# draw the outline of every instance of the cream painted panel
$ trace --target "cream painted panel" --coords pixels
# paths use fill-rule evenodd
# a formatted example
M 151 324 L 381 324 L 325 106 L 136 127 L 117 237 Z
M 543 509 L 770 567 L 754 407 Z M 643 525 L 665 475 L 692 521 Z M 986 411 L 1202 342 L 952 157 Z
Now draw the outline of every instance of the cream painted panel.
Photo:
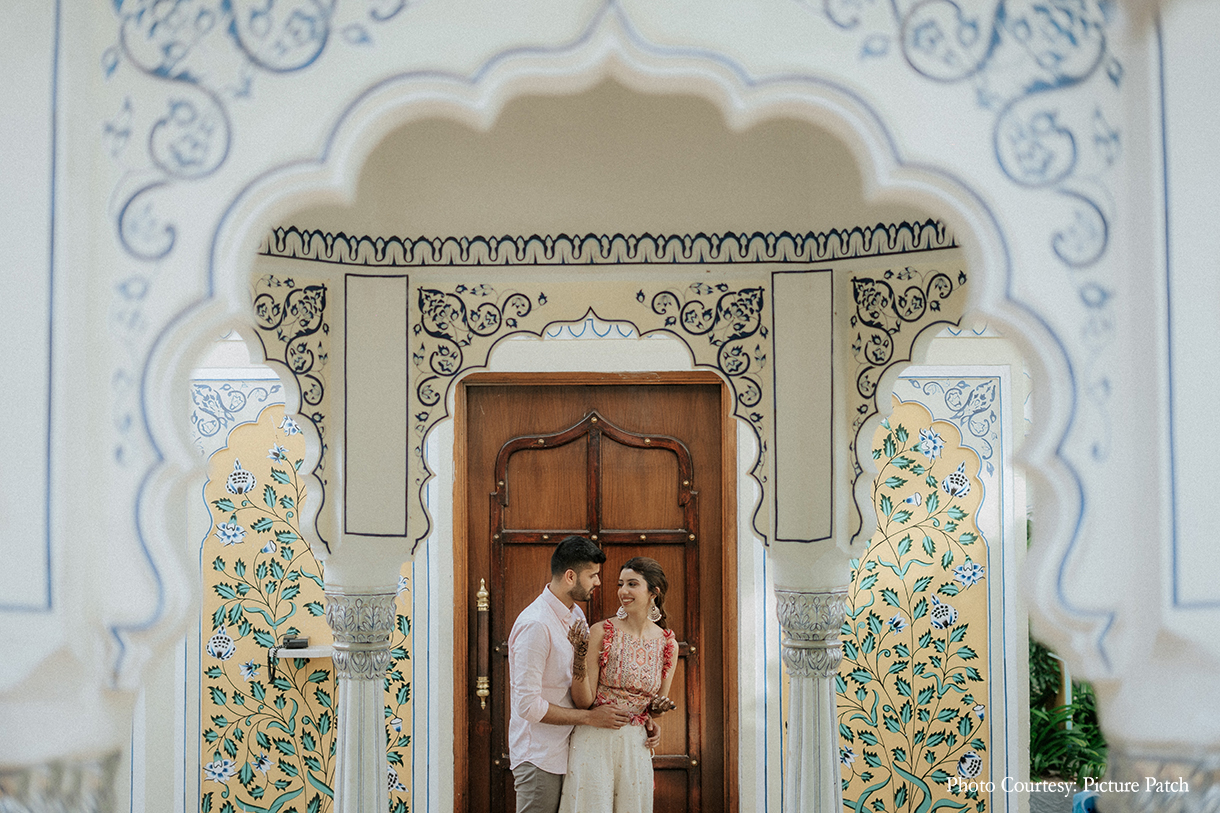
M 345 280 L 345 394 L 346 410 L 344 468 L 344 532 L 372 536 L 405 536 L 407 532 L 407 314 L 408 276 L 370 276 L 347 274 Z
M 777 541 L 818 541 L 832 536 L 834 495 L 833 482 L 832 372 L 833 316 L 832 274 L 829 270 L 781 271 L 772 274 L 773 344 L 772 372 L 775 389 L 774 456 L 774 536 Z

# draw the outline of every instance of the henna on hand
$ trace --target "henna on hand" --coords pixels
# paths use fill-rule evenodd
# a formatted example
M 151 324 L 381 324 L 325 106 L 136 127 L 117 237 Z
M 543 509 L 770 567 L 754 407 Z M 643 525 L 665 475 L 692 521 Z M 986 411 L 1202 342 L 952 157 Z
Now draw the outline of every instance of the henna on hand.
M 589 628 L 584 623 L 576 622 L 568 628 L 568 640 L 573 646 L 574 651 L 573 662 L 573 680 L 584 680 L 586 676 L 586 663 L 589 639 Z

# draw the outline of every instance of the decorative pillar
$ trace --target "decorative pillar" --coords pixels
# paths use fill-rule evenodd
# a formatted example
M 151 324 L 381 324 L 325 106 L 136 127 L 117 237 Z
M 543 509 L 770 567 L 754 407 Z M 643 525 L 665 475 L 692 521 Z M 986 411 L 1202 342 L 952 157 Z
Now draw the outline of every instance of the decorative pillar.
M 784 635 L 782 656 L 790 681 L 787 744 L 784 772 L 784 812 L 789 813 L 842 813 L 842 796 L 838 741 L 835 679 L 842 657 L 839 635 L 844 622 L 847 587 L 821 592 L 801 592 L 776 589 L 778 616 Z
M 115 810 L 115 779 L 120 756 L 117 752 L 97 759 L 74 761 L 59 761 L 16 768 L 0 767 L 0 813 L 110 813 Z
M 385 673 L 390 661 L 390 635 L 395 619 L 395 592 L 351 593 L 327 590 L 326 620 L 334 636 L 333 661 L 338 679 L 337 700 L 338 745 L 334 793 L 335 813 L 384 813 L 388 808 L 387 764 L 383 716 Z
M 1107 813 L 1216 813 L 1220 808 L 1220 751 L 1200 749 L 1193 753 L 1178 753 L 1111 743 L 1107 751 L 1107 775 L 1097 786 L 1101 792 L 1097 807 Z

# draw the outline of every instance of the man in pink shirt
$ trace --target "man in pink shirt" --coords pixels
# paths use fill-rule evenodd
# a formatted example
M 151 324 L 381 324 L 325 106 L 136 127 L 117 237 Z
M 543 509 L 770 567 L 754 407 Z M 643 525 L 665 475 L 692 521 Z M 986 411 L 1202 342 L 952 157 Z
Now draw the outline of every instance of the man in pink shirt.
M 508 641 L 510 686 L 509 752 L 515 783 L 517 813 L 555 813 L 559 806 L 563 777 L 567 770 L 569 737 L 575 724 L 617 729 L 628 723 L 630 715 L 611 706 L 601 706 L 586 710 L 574 708 L 570 690 L 574 649 L 567 636 L 571 624 L 588 625 L 583 612 L 576 602 L 588 600 L 600 583 L 600 570 L 606 555 L 591 541 L 581 536 L 569 536 L 559 543 L 551 558 L 551 580 L 537 599 L 521 612 L 514 624 Z

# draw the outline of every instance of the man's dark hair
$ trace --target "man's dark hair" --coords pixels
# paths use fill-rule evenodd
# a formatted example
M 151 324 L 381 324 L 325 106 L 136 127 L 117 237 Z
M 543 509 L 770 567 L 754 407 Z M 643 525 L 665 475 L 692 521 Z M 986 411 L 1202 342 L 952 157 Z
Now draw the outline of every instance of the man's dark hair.
M 555 549 L 551 558 L 551 568 L 552 576 L 560 576 L 570 569 L 579 573 L 591 565 L 604 563 L 606 559 L 605 553 L 593 542 L 587 538 L 576 535 L 571 535 L 562 540 Z

